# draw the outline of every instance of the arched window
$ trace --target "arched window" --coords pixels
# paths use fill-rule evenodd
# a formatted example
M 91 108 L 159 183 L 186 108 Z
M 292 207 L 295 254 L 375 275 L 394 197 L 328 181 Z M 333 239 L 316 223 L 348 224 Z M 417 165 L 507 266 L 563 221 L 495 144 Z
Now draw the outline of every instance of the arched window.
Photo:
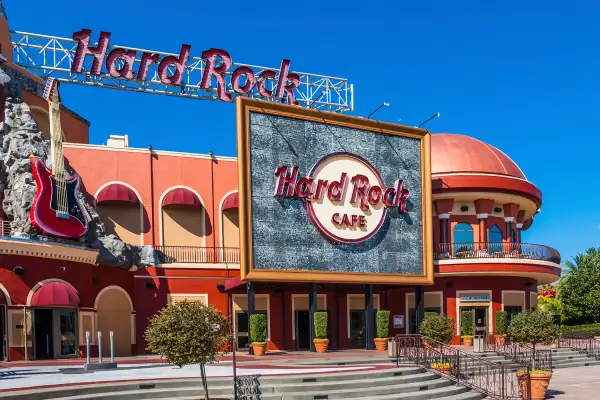
M 473 231 L 472 227 L 468 224 L 464 223 L 459 223 L 454 227 L 453 231 L 454 253 L 455 256 L 460 253 L 474 250 L 473 249 Z
M 488 236 L 488 241 L 491 243 L 502 243 L 502 233 L 498 226 L 494 225 L 489 231 Z

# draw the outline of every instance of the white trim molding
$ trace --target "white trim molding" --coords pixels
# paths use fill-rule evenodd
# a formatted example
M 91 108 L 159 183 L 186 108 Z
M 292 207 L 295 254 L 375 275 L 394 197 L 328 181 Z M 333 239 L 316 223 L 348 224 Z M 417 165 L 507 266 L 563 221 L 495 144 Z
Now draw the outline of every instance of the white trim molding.
M 271 321 L 270 298 L 270 294 L 255 294 L 255 300 L 258 298 L 266 298 L 267 310 L 266 309 L 267 315 L 267 329 L 268 331 L 267 342 L 271 340 Z M 232 302 L 233 324 L 234 340 L 236 340 L 237 334 L 237 330 L 235 312 L 236 314 L 235 303 L 236 305 L 235 298 L 247 298 L 247 294 L 232 294 Z M 241 310 L 244 311 L 248 310 Z
M 346 296 L 347 308 L 346 312 L 347 316 L 347 336 L 349 340 L 350 338 L 350 314 L 351 310 L 350 308 L 351 298 L 362 297 L 364 300 L 365 294 L 347 294 Z M 380 308 L 380 301 L 379 294 L 374 294 L 373 296 L 374 310 L 379 310 Z M 363 311 L 364 309 L 364 305 L 362 309 Z
M 295 305 L 297 297 L 298 298 L 307 298 L 310 296 L 307 294 L 293 294 L 291 295 L 292 305 L 292 340 L 296 341 L 295 330 L 295 322 L 296 324 L 295 317 L 296 305 Z M 324 304 L 325 308 L 324 310 L 318 309 L 318 311 L 326 311 L 327 309 L 327 295 L 325 294 L 318 294 L 318 299 L 323 298 L 324 300 Z M 303 309 L 297 309 L 300 311 L 306 311 Z M 318 307 L 318 300 L 317 301 L 317 309 Z
M 127 297 L 130 307 L 130 311 L 134 312 L 134 308 L 132 300 L 127 291 L 120 287 L 120 286 L 115 285 L 111 285 L 102 289 L 97 295 L 94 302 L 94 309 L 98 310 L 98 303 L 101 296 L 103 294 L 109 290 L 115 289 L 123 293 Z
M 219 203 L 219 228 L 220 236 L 219 234 L 220 243 L 220 247 L 225 247 L 224 244 L 224 239 L 223 218 L 223 213 L 222 206 L 226 198 L 230 195 L 234 193 L 238 193 L 238 189 L 230 191 L 223 196 Z
M 457 335 L 461 337 L 460 322 L 460 309 L 462 304 L 460 298 L 462 294 L 479 293 L 488 293 L 490 299 L 487 312 L 488 316 L 488 333 L 493 333 L 493 314 L 492 316 L 493 306 L 492 308 L 493 303 L 492 290 L 456 290 L 456 316 Z M 468 307 L 469 303 L 465 303 L 464 307 Z

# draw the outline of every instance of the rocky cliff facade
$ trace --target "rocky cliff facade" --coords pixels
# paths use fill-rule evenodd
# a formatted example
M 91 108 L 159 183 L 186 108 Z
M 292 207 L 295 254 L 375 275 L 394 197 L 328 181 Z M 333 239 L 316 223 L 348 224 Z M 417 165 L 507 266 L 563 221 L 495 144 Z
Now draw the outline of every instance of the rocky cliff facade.
M 45 140 L 33 117 L 29 106 L 23 101 L 22 90 L 24 89 L 42 96 L 43 86 L 19 72 L 8 68 L 3 71 L 10 77 L 10 81 L 4 85 L 4 97 L 5 120 L 0 125 L 0 188 L 3 192 L 2 210 L 10 223 L 12 235 L 26 238 L 46 240 L 33 227 L 29 217 L 30 210 L 37 191 L 37 187 L 31 171 L 30 155 L 36 157 L 44 161 L 47 167 L 51 169 L 50 142 Z M 68 244 L 87 245 L 99 250 L 99 263 L 129 269 L 133 266 L 155 265 L 154 249 L 150 246 L 137 246 L 125 243 L 112 234 L 107 234 L 97 212 L 88 197 L 80 192 L 79 199 L 90 217 L 88 234 L 78 242 L 56 239 L 52 240 Z M 75 172 L 67 166 L 67 173 L 69 177 Z

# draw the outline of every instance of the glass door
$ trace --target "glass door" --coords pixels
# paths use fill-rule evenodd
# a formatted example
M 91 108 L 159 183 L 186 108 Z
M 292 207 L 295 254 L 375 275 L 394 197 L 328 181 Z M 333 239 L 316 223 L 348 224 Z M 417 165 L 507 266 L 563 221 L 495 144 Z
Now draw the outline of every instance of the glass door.
M 248 338 L 249 327 L 248 314 L 244 311 L 236 311 L 235 315 L 236 321 L 236 330 L 235 334 L 236 336 L 236 340 L 237 350 L 248 348 L 249 336 Z
M 67 309 L 54 309 L 55 344 L 55 357 L 59 358 L 66 357 L 78 356 L 77 324 L 77 310 Z

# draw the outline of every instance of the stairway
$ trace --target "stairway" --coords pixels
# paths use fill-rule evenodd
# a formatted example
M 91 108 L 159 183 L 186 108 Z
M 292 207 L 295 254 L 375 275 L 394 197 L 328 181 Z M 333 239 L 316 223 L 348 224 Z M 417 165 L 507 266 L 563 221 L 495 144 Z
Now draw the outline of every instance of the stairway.
M 404 365 L 398 368 L 394 368 L 360 371 L 281 376 L 266 376 L 258 378 L 260 395 L 255 397 L 246 397 L 246 399 L 277 400 L 283 399 L 289 400 L 346 399 L 377 400 L 408 399 L 413 400 L 440 399 L 451 400 L 477 400 L 485 398 L 485 396 L 437 375 L 412 365 Z M 64 387 L 53 389 L 38 389 L 2 394 L 2 398 L 14 400 L 47 400 L 52 399 L 75 400 L 123 400 L 164 399 L 179 400 L 204 399 L 200 380 L 176 379 L 139 382 L 117 383 Z M 209 379 L 209 392 L 211 399 L 233 399 L 232 379 Z
M 554 369 L 560 368 L 579 367 L 583 366 L 596 365 L 600 365 L 600 361 L 588 356 L 573 349 L 569 348 L 559 348 L 557 349 L 552 349 L 552 361 Z

